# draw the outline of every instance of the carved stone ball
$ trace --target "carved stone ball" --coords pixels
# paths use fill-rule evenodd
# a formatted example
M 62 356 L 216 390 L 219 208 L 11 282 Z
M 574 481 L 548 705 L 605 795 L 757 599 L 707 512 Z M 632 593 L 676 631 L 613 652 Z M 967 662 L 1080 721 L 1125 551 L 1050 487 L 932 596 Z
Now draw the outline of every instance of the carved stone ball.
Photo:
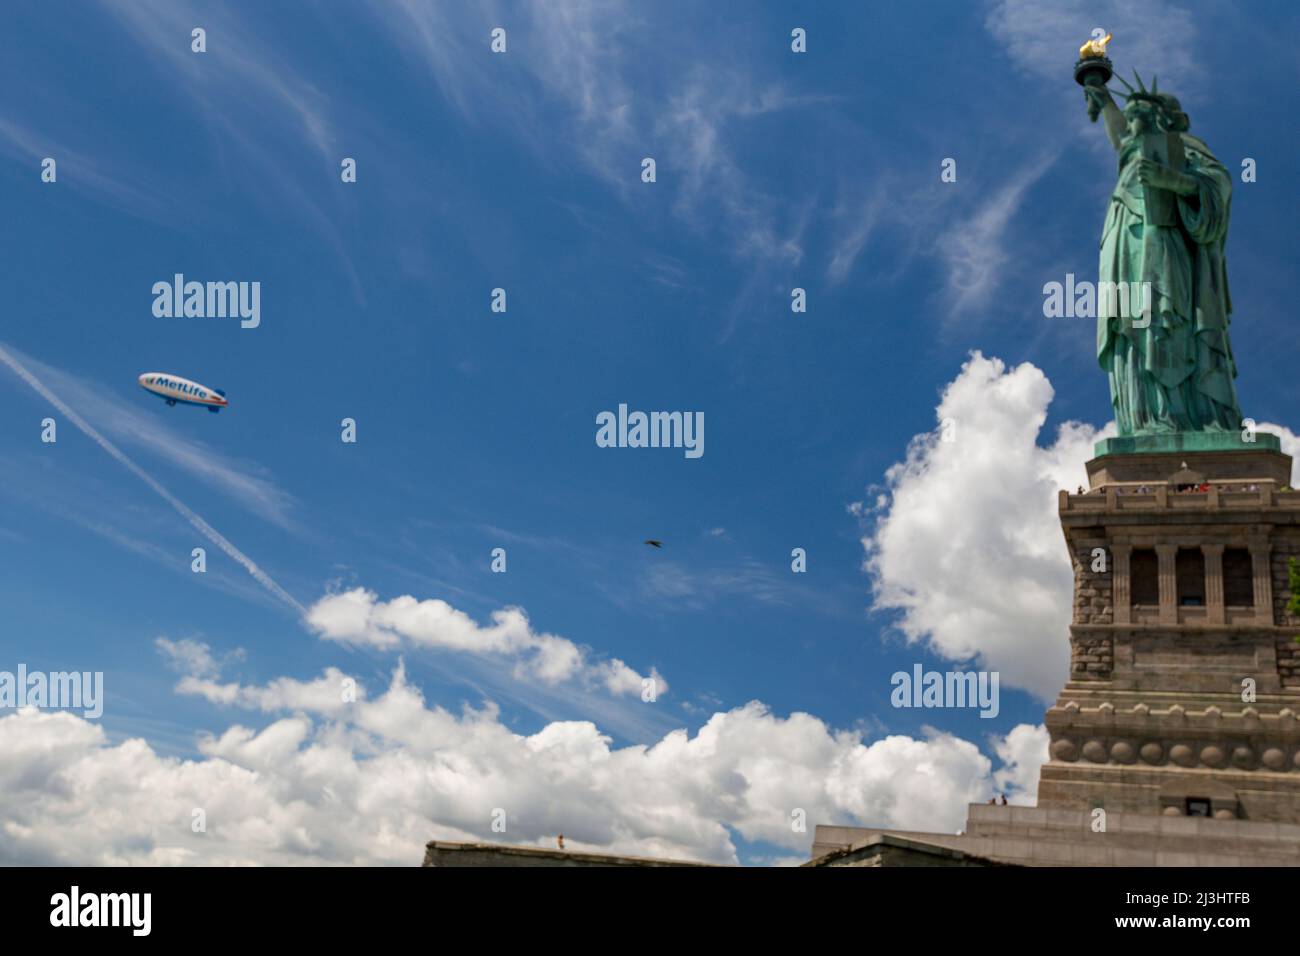
M 1222 767 L 1225 761 L 1225 754 L 1223 749 L 1216 745 L 1211 744 L 1204 747 L 1200 753 L 1201 761 L 1206 765 L 1212 767 Z
M 1083 748 L 1083 756 L 1088 760 L 1095 763 L 1104 763 L 1107 759 L 1107 752 L 1104 745 L 1101 741 L 1093 739 L 1087 742 Z
M 1051 748 L 1052 756 L 1056 759 L 1069 762 L 1075 761 L 1078 756 L 1078 749 L 1076 743 L 1072 740 L 1068 738 L 1060 738 L 1052 743 Z

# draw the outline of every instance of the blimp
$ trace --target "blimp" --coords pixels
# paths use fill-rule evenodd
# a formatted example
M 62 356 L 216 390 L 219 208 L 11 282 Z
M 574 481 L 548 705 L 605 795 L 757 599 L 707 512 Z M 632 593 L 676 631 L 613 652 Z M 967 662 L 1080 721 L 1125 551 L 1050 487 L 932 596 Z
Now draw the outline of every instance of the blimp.
M 138 382 L 145 390 L 162 398 L 171 406 L 181 403 L 202 406 L 215 413 L 228 404 L 224 391 L 208 387 L 187 379 L 167 373 L 149 372 L 138 376 Z

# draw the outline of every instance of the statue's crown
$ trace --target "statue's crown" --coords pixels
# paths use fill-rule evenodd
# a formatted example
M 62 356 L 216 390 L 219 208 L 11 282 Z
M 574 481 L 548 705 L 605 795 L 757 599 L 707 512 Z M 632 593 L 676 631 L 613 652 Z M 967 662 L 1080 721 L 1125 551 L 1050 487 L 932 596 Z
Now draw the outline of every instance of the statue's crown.
M 1167 128 L 1185 132 L 1190 126 L 1189 116 L 1182 110 L 1180 101 L 1172 94 L 1158 92 L 1158 78 L 1153 75 L 1152 87 L 1148 90 L 1135 69 L 1134 76 L 1138 85 L 1136 89 L 1129 84 L 1118 73 L 1114 76 L 1127 88 L 1128 94 L 1114 91 L 1129 103 L 1142 102 L 1150 104 L 1163 118 L 1164 123 Z

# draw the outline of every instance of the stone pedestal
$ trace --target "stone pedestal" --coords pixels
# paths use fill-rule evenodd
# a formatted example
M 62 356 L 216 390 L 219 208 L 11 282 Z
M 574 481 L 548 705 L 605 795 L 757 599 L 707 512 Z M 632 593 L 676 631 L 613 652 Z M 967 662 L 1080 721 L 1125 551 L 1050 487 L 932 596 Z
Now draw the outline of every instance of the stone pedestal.
M 1291 462 L 1274 437 L 1261 434 L 1253 445 L 1228 436 L 1165 436 L 1147 441 L 1109 439 L 1087 465 L 1091 488 L 1082 493 L 1059 492 L 1059 515 L 1075 573 L 1070 675 L 1055 705 L 1046 712 L 1051 759 L 1041 768 L 1037 807 L 970 805 L 966 832 L 956 835 L 817 826 L 811 865 L 892 865 L 880 842 L 885 836 L 948 850 L 927 858 L 950 865 L 984 864 L 1138 866 L 1300 865 L 1300 621 L 1288 615 L 1288 559 L 1300 556 L 1300 492 L 1290 490 Z
M 1178 816 L 1204 814 L 1219 818 L 1300 825 L 1300 622 L 1286 617 L 1287 558 L 1300 556 L 1300 493 L 1288 490 L 1292 459 L 1271 447 L 1106 454 L 1088 463 L 1089 492 L 1060 495 L 1059 514 L 1075 571 L 1074 618 L 1071 627 L 1071 674 L 1056 704 L 1047 711 L 1051 760 L 1040 771 L 1039 807 Z
M 811 865 L 916 865 L 896 862 L 868 851 L 884 837 L 944 849 L 961 858 L 939 858 L 927 865 L 977 865 L 981 862 L 1030 866 L 1300 866 L 1300 825 L 1223 819 L 1110 812 L 1101 817 L 1092 811 L 970 804 L 966 829 L 961 835 L 825 826 L 816 827 Z M 855 862 L 860 855 L 868 857 L 869 863 Z

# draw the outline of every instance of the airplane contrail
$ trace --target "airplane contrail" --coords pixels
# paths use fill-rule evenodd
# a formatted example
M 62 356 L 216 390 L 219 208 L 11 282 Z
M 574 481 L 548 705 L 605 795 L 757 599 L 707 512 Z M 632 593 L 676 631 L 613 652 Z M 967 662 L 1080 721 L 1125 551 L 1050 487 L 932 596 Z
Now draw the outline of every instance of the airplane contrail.
M 54 394 L 28 370 L 1 346 L 0 359 L 21 378 L 55 407 L 80 430 L 149 486 L 195 528 L 222 551 L 245 568 L 266 590 L 298 612 L 300 616 L 306 616 L 306 609 L 249 558 L 195 512 L 169 492 L 165 487 L 99 433 L 70 407 Z

